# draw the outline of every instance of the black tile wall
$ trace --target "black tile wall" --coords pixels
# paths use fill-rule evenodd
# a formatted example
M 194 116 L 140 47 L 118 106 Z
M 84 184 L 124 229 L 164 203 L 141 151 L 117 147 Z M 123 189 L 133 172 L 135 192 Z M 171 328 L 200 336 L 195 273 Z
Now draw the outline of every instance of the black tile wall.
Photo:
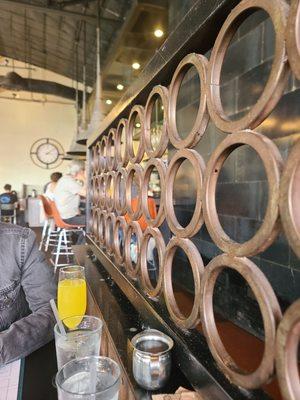
M 261 94 L 270 72 L 274 53 L 275 39 L 272 23 L 264 12 L 256 12 L 241 25 L 227 53 L 222 71 L 221 99 L 224 109 L 230 118 L 237 119 L 251 108 Z M 263 164 L 256 153 L 246 145 L 235 150 L 224 164 L 217 185 L 216 202 L 221 224 L 226 233 L 233 239 L 240 243 L 250 239 L 260 227 L 264 217 L 268 199 L 268 186 Z M 283 310 L 292 302 L 300 296 L 300 261 L 291 250 L 282 232 L 272 245 L 262 253 L 252 258 L 253 262 L 261 269 L 271 284 L 279 300 Z M 252 293 L 243 280 L 239 278 L 226 269 L 216 286 L 214 300 L 215 306 L 221 314 L 258 336 L 262 338 L 263 332 L 260 313 Z M 296 140 L 300 138 L 300 84 L 291 73 L 286 84 L 284 94 L 274 110 L 256 130 L 273 140 L 285 161 Z M 195 148 L 207 162 L 215 148 L 228 134 L 218 131 L 211 121 L 202 138 Z M 205 226 L 202 226 L 198 233 L 192 239 L 206 264 L 222 251 L 213 243 Z M 184 112 L 196 101 L 196 85 L 193 89 L 193 79 L 183 89 L 182 103 L 178 104 L 181 128 L 188 123 L 197 110 L 190 108 L 189 114 Z M 179 183 L 176 192 L 176 214 L 181 221 L 190 221 L 194 206 L 193 200 L 188 204 L 187 193 L 192 192 L 192 188 L 183 190 Z M 170 22 L 172 27 L 194 2 L 176 0 L 170 4 Z M 178 254 L 178 262 L 184 263 L 184 255 Z M 174 149 L 169 148 L 169 159 L 174 153 Z M 179 278 L 184 282 L 184 267 Z M 189 180 L 189 173 L 187 169 L 185 178 Z M 211 56 L 209 51 L 206 56 Z

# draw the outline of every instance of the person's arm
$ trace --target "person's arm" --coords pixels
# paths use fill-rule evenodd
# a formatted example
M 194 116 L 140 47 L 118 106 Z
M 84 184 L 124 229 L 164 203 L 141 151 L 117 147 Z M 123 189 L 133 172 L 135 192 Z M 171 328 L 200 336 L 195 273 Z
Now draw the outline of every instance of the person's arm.
M 30 230 L 28 235 L 20 244 L 20 253 L 24 250 L 24 262 L 20 265 L 21 271 L 21 285 L 30 309 L 32 313 L 29 315 L 15 322 L 6 330 L 0 333 L 0 366 L 16 359 L 24 357 L 45 344 L 53 338 L 53 328 L 55 323 L 53 314 L 49 302 L 51 298 L 56 298 L 56 286 L 53 271 L 47 264 L 43 255 L 38 249 L 34 233 Z

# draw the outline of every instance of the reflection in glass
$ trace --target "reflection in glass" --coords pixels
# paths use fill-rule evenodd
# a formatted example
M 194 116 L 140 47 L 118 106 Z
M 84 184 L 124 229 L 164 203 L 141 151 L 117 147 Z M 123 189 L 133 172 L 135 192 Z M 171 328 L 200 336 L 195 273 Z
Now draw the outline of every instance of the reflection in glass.
M 198 112 L 200 100 L 200 93 L 199 89 L 200 85 L 200 79 L 196 69 L 193 65 L 187 72 L 184 77 L 181 83 L 178 94 L 177 98 L 176 111 L 176 123 L 179 136 L 183 139 L 187 137 L 191 130 L 195 122 L 196 117 Z
M 151 133 L 150 139 L 153 150 L 156 150 L 161 139 L 163 122 L 164 112 L 161 98 L 158 94 L 157 96 L 156 94 L 152 110 L 151 117 L 151 123 L 150 127 Z

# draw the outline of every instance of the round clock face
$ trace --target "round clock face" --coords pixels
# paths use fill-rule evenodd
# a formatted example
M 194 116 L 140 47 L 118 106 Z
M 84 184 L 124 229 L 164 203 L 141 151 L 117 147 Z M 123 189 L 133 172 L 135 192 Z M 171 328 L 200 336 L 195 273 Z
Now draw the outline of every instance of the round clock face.
M 45 164 L 51 164 L 57 161 L 57 160 L 59 156 L 59 150 L 54 144 L 50 143 L 45 143 L 38 146 L 36 155 L 39 160 L 40 161 Z
M 57 140 L 49 138 L 42 138 L 33 143 L 30 150 L 30 155 L 33 162 L 38 166 L 42 168 L 51 169 L 55 168 L 63 162 L 62 158 L 64 154 L 64 150 L 61 144 Z

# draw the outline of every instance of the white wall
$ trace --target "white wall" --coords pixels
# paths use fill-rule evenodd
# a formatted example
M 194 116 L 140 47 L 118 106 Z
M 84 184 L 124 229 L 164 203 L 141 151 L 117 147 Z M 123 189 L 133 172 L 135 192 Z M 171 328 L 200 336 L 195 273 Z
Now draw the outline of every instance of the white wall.
M 49 103 L 44 104 L 0 99 L 0 193 L 5 183 L 10 183 L 16 191 L 20 191 L 23 183 L 26 184 L 43 185 L 49 181 L 49 176 L 52 170 L 46 170 L 34 165 L 30 157 L 30 148 L 34 141 L 46 137 L 57 139 L 67 152 L 74 133 L 76 117 L 74 106 Z M 64 171 L 68 162 L 64 161 L 56 170 Z
M 40 94 L 34 94 L 23 92 L 17 92 L 17 101 L 12 99 L 16 94 L 10 91 L 0 91 L 0 193 L 2 193 L 4 184 L 8 183 L 12 184 L 14 190 L 20 192 L 22 188 L 22 184 L 39 185 L 43 185 L 48 182 L 51 172 L 58 171 L 64 172 L 69 161 L 64 161 L 59 167 L 54 170 L 48 170 L 40 168 L 33 163 L 30 157 L 30 147 L 37 139 L 48 137 L 58 140 L 62 145 L 65 151 L 68 150 L 76 129 L 76 115 L 74 102 L 54 96 L 47 96 Z M 51 80 L 70 86 L 73 86 L 71 80 L 46 70 L 32 66 L 30 73 L 32 78 Z M 15 71 L 23 77 L 28 77 L 29 71 L 18 67 L 24 67 L 24 63 L 16 62 L 14 64 Z M 8 65 L 4 67 L 1 62 L 2 58 L 0 56 L 1 76 L 12 70 L 12 61 L 10 58 Z M 29 100 L 32 99 L 45 102 L 33 102 Z M 26 99 L 26 101 L 20 101 L 20 99 Z

